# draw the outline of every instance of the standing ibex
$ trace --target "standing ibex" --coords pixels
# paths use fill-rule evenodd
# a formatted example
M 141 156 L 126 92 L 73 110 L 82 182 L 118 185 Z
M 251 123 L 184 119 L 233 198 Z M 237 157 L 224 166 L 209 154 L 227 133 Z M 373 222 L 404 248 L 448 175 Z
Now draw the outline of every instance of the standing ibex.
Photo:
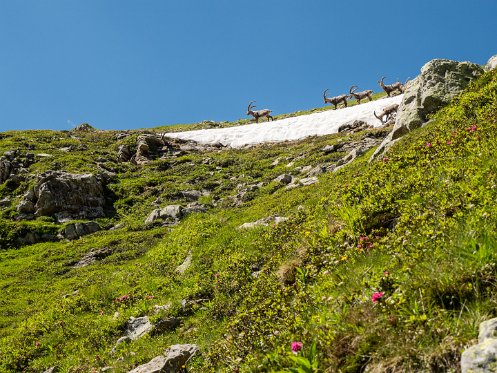
M 258 123 L 258 119 L 261 117 L 268 117 L 268 123 L 270 119 L 273 120 L 275 119 L 270 115 L 272 111 L 273 110 L 265 109 L 255 111 L 251 110 L 256 107 L 251 104 L 256 101 L 251 101 L 248 106 L 248 108 L 247 115 L 251 115 L 255 118 L 257 123 Z
M 401 93 L 404 93 L 404 85 L 399 81 L 389 85 L 385 85 L 383 81 L 385 78 L 386 77 L 382 77 L 380 81 L 378 81 L 378 83 L 387 94 L 389 98 L 391 93 L 397 90 Z
M 329 98 L 326 96 L 326 92 L 330 89 L 326 89 L 323 93 L 324 103 L 329 103 L 335 106 L 335 110 L 337 109 L 337 105 L 342 102 L 344 103 L 345 107 L 347 107 L 347 97 L 349 97 L 345 94 L 342 95 Z
M 392 104 L 382 109 L 382 111 L 377 116 L 374 110 L 374 116 L 381 121 L 382 124 L 385 124 L 389 119 L 393 118 L 397 111 L 399 106 L 399 104 Z M 385 121 L 383 121 L 383 116 L 386 116 Z
M 350 99 L 354 98 L 357 100 L 358 104 L 360 104 L 362 99 L 367 98 L 370 100 L 368 101 L 372 101 L 372 97 L 370 96 L 374 93 L 373 92 L 372 90 L 367 90 L 359 92 L 355 92 L 355 91 L 357 88 L 357 86 L 353 85 L 355 86 L 351 86 L 349 90 L 349 97 Z

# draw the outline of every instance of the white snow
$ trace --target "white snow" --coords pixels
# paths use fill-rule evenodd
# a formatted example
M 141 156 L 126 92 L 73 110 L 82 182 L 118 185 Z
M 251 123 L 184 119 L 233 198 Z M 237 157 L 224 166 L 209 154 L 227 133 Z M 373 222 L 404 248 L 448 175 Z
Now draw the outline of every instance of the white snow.
M 378 114 L 385 107 L 395 103 L 400 104 L 403 95 L 373 101 L 345 108 L 300 116 L 268 122 L 266 122 L 266 118 L 259 118 L 261 122 L 247 125 L 216 129 L 210 129 L 170 133 L 163 134 L 168 137 L 195 141 L 205 145 L 220 143 L 225 146 L 229 146 L 235 148 L 262 143 L 279 142 L 302 139 L 311 136 L 318 136 L 336 133 L 341 124 L 356 120 L 364 121 L 376 127 L 381 126 L 380 121 L 372 115 L 375 110 Z

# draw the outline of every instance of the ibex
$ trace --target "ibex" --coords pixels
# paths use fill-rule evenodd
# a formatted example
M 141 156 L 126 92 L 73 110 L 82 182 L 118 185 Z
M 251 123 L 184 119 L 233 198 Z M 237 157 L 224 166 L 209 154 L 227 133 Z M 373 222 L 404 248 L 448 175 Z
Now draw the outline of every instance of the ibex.
M 324 103 L 329 103 L 335 106 L 335 110 L 337 109 L 337 105 L 342 102 L 344 103 L 345 107 L 347 107 L 347 97 L 349 97 L 345 94 L 338 96 L 332 97 L 330 98 L 326 97 L 326 92 L 330 89 L 326 89 L 323 93 Z
M 389 98 L 391 93 L 397 90 L 401 93 L 404 93 L 404 85 L 399 81 L 389 85 L 385 85 L 383 81 L 385 78 L 386 77 L 382 77 L 380 81 L 378 81 L 378 83 L 387 94 Z
M 358 104 L 360 104 L 362 99 L 367 98 L 370 100 L 368 101 L 372 101 L 372 97 L 370 96 L 374 93 L 373 92 L 372 90 L 367 90 L 359 92 L 355 92 L 355 91 L 357 88 L 357 86 L 353 85 L 355 86 L 351 86 L 349 90 L 349 97 L 350 99 L 354 98 L 357 100 Z
M 268 117 L 268 123 L 270 119 L 273 120 L 275 119 L 270 115 L 272 111 L 273 110 L 265 109 L 255 111 L 251 110 L 256 107 L 251 104 L 256 101 L 251 101 L 248 106 L 248 108 L 247 115 L 251 115 L 255 118 L 257 123 L 258 123 L 258 119 L 261 117 Z
M 394 114 L 396 114 L 397 110 L 398 110 L 399 104 L 392 104 L 382 109 L 382 111 L 377 116 L 374 110 L 374 116 L 381 121 L 382 124 L 385 124 L 389 119 L 393 118 Z M 385 121 L 383 121 L 383 117 L 385 117 L 386 115 Z

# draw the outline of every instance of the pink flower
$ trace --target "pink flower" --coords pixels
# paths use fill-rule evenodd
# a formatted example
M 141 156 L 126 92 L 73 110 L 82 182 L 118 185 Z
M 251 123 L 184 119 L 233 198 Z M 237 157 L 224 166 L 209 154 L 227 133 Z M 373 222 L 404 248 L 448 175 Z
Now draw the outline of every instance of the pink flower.
M 426 147 L 431 148 L 433 146 L 431 142 L 429 142 L 425 144 Z
M 447 145 L 452 145 L 453 143 L 453 142 L 449 140 L 448 142 L 447 140 Z
M 295 341 L 291 343 L 291 348 L 293 353 L 295 354 L 303 348 L 303 344 L 304 343 Z
M 383 273 L 385 277 L 387 277 L 391 274 L 387 271 L 384 271 Z
M 384 295 L 384 292 L 375 292 L 372 294 L 372 298 L 371 298 L 373 303 L 375 303 L 379 301 Z
M 478 130 L 478 129 L 477 125 L 474 124 L 469 127 L 467 129 L 466 127 L 466 131 L 470 132 L 474 132 Z

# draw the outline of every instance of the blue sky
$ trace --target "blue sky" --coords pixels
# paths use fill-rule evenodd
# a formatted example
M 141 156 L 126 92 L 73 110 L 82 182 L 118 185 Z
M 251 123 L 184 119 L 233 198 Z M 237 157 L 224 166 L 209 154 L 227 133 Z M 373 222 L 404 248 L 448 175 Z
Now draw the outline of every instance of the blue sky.
M 257 0 L 248 1 L 228 0 L 0 0 L 0 131 L 23 129 L 70 129 L 81 122 L 87 122 L 100 129 L 128 129 L 207 120 L 233 120 L 245 117 L 248 102 L 256 99 L 258 108 L 270 108 L 277 114 L 323 106 L 322 91 L 329 87 L 329 95 L 342 94 L 353 84 L 362 89 L 380 90 L 376 82 L 382 76 L 387 76 L 386 82 L 416 76 L 424 63 L 434 58 L 445 58 L 485 63 L 491 55 L 497 54 L 497 2 L 493 0 L 421 0 L 415 1 Z

